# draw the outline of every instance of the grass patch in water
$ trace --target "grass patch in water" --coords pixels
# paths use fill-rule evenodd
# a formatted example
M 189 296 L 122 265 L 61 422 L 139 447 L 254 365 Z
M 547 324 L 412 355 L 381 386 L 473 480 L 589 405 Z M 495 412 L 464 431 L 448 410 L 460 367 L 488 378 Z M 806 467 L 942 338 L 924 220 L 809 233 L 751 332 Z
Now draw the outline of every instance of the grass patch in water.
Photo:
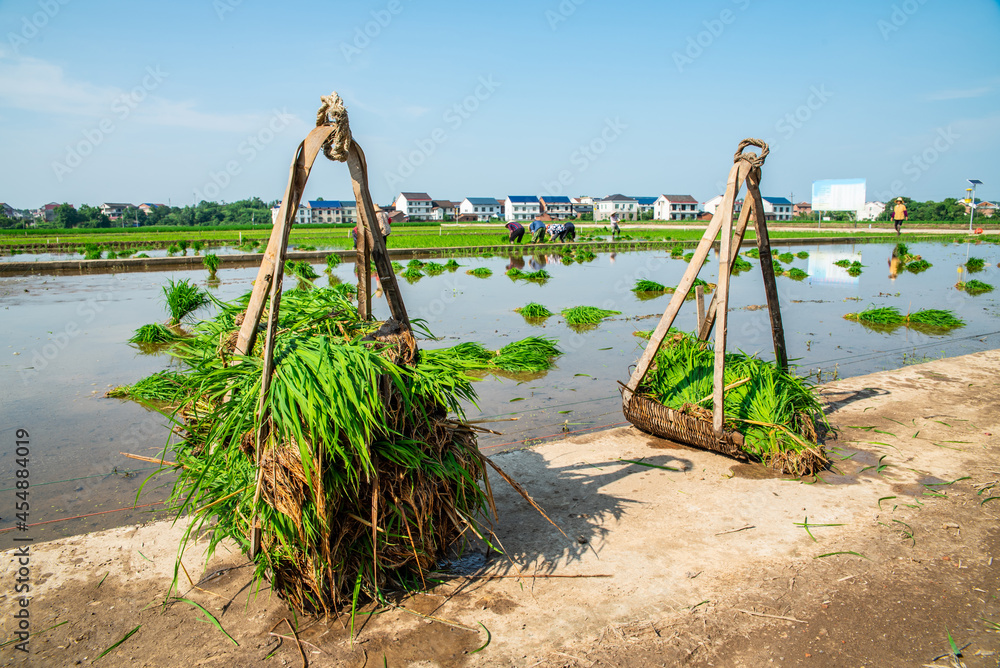
M 534 302 L 532 302 L 524 306 L 513 310 L 526 318 L 535 319 L 547 318 L 554 314 L 545 306 Z
M 565 309 L 561 312 L 568 325 L 581 325 L 596 324 L 611 316 L 620 314 L 621 311 L 607 310 L 589 306 L 579 306 Z

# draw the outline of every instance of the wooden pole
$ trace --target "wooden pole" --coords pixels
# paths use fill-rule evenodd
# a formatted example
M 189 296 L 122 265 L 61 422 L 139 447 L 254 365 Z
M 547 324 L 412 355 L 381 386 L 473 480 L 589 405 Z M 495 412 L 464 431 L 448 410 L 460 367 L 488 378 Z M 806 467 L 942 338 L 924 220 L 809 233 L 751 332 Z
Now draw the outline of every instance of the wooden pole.
M 773 267 L 773 261 L 762 201 L 759 188 L 760 171 L 747 180 L 748 192 L 748 198 L 752 197 L 754 202 L 756 238 L 771 325 L 775 353 L 776 363 L 783 371 L 787 371 L 788 365 L 787 355 L 780 311 L 780 305 Z
M 353 188 L 357 201 L 359 215 L 369 233 L 367 235 L 372 241 L 369 257 L 365 264 L 366 270 L 370 265 L 370 261 L 373 260 L 393 318 L 410 330 L 410 323 L 395 274 L 391 266 L 384 238 L 379 227 L 369 188 L 367 166 L 364 152 L 357 143 L 353 142 L 348 154 L 347 162 L 351 175 Z M 370 314 L 370 298 L 367 307 Z
M 282 237 L 287 241 L 287 231 L 282 229 L 283 222 L 290 228 L 294 220 L 305 185 L 314 162 L 324 143 L 334 131 L 334 126 L 324 126 L 315 127 L 299 146 L 290 168 L 289 178 L 277 219 L 256 278 L 243 322 L 240 329 L 235 349 L 236 355 L 247 355 L 253 348 L 259 322 L 275 271 L 275 260 Z
M 718 302 L 716 317 L 718 324 L 716 331 L 714 370 L 713 413 L 713 431 L 717 440 L 723 440 L 724 414 L 724 377 L 728 314 L 728 301 L 732 258 L 731 251 L 733 230 L 732 207 L 725 211 L 720 248 L 720 265 L 716 295 Z
M 686 295 L 690 290 L 725 220 L 725 211 L 728 210 L 730 222 L 735 196 L 747 176 L 751 166 L 749 162 L 740 159 L 731 169 L 723 202 L 718 207 L 701 240 L 687 269 L 669 303 L 657 327 L 652 334 L 630 378 L 623 391 L 623 401 L 627 405 L 636 389 L 648 370 L 666 335 L 673 323 Z
M 703 329 L 706 317 L 704 294 L 704 288 L 701 284 L 694 287 L 697 312 L 697 324 L 699 332 Z M 713 306 L 714 304 L 714 296 L 713 298 Z

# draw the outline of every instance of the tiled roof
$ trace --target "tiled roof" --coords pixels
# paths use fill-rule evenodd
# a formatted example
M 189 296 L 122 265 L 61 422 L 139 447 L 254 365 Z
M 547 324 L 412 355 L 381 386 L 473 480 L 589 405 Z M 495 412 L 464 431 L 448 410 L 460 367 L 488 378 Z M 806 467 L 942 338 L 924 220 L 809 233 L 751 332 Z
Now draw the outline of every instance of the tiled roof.
M 762 197 L 763 200 L 768 202 L 774 205 L 787 205 L 791 206 L 792 204 L 787 198 L 781 197 Z
M 431 199 L 427 193 L 423 192 L 402 192 L 401 195 L 403 197 L 408 201 L 430 201 Z
M 690 195 L 663 195 L 661 196 L 672 203 L 691 203 L 696 204 L 699 202 Z
M 457 203 L 447 200 L 436 200 L 432 202 L 433 207 L 446 208 L 455 208 L 459 205 Z
M 507 198 L 513 203 L 539 203 L 538 197 L 534 196 L 516 196 L 512 195 Z
M 611 202 L 618 201 L 623 201 L 632 202 L 636 201 L 634 198 L 625 196 L 621 194 L 614 194 L 603 198 L 603 199 L 599 201 Z

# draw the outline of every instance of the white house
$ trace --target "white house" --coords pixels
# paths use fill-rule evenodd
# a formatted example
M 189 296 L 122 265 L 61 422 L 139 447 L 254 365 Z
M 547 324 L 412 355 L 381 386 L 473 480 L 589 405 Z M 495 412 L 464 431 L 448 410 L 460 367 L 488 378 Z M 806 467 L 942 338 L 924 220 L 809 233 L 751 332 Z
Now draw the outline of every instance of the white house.
M 312 222 L 312 212 L 307 203 L 300 202 L 296 216 L 292 223 L 297 224 L 308 224 Z M 272 224 L 276 224 L 278 215 L 280 210 L 281 202 L 279 201 L 271 210 Z
M 411 220 L 430 220 L 432 215 L 433 202 L 427 193 L 419 192 L 402 192 L 396 199 L 394 203 L 397 211 L 401 211 L 405 215 Z
M 541 211 L 549 215 L 552 219 L 559 220 L 564 220 L 574 216 L 574 211 L 572 203 L 568 197 L 564 196 L 543 196 L 539 199 L 541 206 Z
M 658 197 L 654 205 L 654 218 L 658 220 L 692 220 L 697 218 L 698 214 L 698 201 L 689 195 L 667 195 L 665 194 Z
M 722 202 L 724 198 L 722 195 L 718 195 L 703 203 L 702 207 L 703 211 L 707 212 L 714 215 L 718 207 Z
M 132 207 L 131 203 L 102 203 L 100 206 L 100 212 L 108 217 L 112 221 L 119 219 L 126 208 Z
M 884 211 L 886 206 L 885 203 L 878 201 L 873 201 L 871 202 L 866 202 L 864 206 L 857 213 L 857 220 L 864 220 L 873 221 Z
M 20 218 L 20 214 L 12 207 L 6 203 L 0 203 L 0 213 L 9 218 L 13 219 Z
M 541 211 L 541 205 L 539 199 L 535 196 L 508 196 L 505 202 L 505 213 L 507 222 L 516 221 L 529 221 L 540 215 Z
M 787 220 L 791 220 L 792 215 L 793 203 L 786 198 L 780 197 L 762 197 L 763 206 L 766 219 L 780 221 Z
M 619 219 L 624 220 L 633 220 L 637 217 L 638 209 L 638 203 L 635 198 L 629 197 L 619 194 L 614 194 L 597 201 L 594 204 L 594 221 L 609 220 L 613 213 L 618 213 Z
M 490 218 L 499 217 L 501 213 L 501 205 L 495 198 L 487 197 L 467 197 L 459 204 L 459 212 L 463 215 L 474 215 L 478 221 L 488 221 Z
M 453 220 L 457 216 L 458 205 L 452 201 L 446 200 L 432 200 L 431 220 L 438 221 L 444 221 L 446 217 Z
M 594 201 L 592 197 L 584 196 L 585 197 L 571 198 L 571 202 L 573 213 L 577 216 L 581 216 L 585 214 L 593 214 L 594 208 Z
M 637 207 L 640 217 L 647 212 L 654 212 L 655 204 L 657 197 L 634 197 L 637 203 Z

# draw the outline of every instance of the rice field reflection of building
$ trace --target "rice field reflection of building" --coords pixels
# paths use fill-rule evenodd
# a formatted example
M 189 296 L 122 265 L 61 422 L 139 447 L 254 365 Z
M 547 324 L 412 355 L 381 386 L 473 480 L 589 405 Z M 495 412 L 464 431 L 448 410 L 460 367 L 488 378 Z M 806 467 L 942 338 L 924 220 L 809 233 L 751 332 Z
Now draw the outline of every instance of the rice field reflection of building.
M 835 262 L 846 259 L 852 262 L 861 260 L 861 252 L 825 251 L 811 251 L 807 270 L 811 282 L 826 285 L 836 286 L 841 285 L 847 287 L 860 285 L 860 276 L 851 276 L 845 267 L 836 266 Z

